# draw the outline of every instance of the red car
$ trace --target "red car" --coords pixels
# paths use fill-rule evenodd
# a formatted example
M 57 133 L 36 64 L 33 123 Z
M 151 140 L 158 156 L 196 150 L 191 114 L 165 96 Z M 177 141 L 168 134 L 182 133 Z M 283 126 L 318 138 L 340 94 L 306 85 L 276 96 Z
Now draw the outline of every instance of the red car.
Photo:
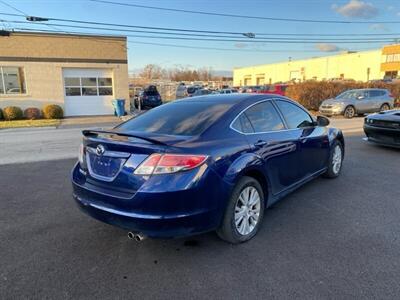
M 274 85 L 268 85 L 264 86 L 259 89 L 255 91 L 256 93 L 269 94 L 276 94 L 278 95 L 285 96 L 285 92 L 288 85 L 284 84 L 276 84 Z

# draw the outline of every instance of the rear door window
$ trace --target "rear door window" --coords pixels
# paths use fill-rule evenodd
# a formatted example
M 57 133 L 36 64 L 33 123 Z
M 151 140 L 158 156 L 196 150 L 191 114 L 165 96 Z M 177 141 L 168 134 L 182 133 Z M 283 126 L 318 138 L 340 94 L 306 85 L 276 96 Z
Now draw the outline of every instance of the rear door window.
M 259 133 L 273 131 L 281 130 L 285 128 L 283 123 L 273 104 L 269 100 L 261 103 L 254 105 L 247 109 L 244 113 L 250 122 L 255 133 Z
M 300 128 L 312 126 L 313 125 L 313 121 L 310 115 L 305 111 L 296 105 L 289 102 L 280 100 L 276 100 L 276 104 L 277 104 L 284 117 L 289 128 L 290 129 Z

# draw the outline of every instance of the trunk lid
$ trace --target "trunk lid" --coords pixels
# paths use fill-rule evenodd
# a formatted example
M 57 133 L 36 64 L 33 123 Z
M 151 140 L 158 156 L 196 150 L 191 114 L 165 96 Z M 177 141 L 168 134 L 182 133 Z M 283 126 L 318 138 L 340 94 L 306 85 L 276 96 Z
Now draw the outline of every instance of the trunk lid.
M 133 174 L 137 167 L 150 155 L 154 153 L 165 153 L 167 149 L 174 148 L 174 145 L 180 142 L 185 141 L 188 137 L 153 134 L 121 131 L 117 129 L 111 130 L 87 130 L 83 131 L 84 160 L 80 167 L 86 172 L 86 182 L 97 187 L 104 188 L 118 192 L 123 192 L 132 195 L 138 190 L 145 180 L 142 176 Z

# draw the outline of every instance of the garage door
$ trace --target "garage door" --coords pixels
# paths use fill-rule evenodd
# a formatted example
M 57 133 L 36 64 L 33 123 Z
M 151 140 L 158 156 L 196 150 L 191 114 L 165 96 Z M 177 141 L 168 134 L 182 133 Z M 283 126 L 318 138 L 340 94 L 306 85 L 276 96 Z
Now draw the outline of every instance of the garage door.
M 106 69 L 75 69 L 69 68 L 67 69 L 63 69 L 64 89 L 65 100 L 64 98 L 65 112 L 66 117 L 67 116 L 107 115 L 113 114 L 114 110 L 111 102 L 114 98 L 113 93 L 112 70 Z

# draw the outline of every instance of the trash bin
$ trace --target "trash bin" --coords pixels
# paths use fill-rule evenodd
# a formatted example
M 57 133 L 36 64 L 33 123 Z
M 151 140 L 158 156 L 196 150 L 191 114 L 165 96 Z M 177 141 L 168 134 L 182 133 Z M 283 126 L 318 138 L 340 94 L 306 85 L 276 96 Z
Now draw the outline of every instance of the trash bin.
M 115 99 L 111 101 L 114 107 L 114 112 L 116 116 L 120 117 L 125 115 L 125 99 Z

